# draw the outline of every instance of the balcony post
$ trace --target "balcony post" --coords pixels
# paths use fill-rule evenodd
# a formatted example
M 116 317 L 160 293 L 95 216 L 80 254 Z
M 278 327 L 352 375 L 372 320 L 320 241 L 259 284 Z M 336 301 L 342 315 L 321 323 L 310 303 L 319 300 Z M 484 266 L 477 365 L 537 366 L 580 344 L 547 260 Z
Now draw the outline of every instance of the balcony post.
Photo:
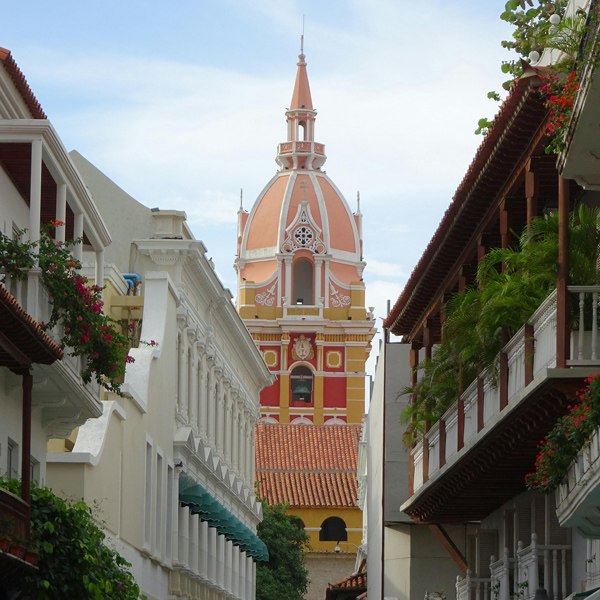
M 83 238 L 84 228 L 84 216 L 82 212 L 74 213 L 74 232 L 73 236 L 74 240 L 81 238 Z M 81 262 L 83 257 L 83 241 L 74 246 L 73 250 L 73 254 L 76 260 Z
M 539 177 L 533 168 L 531 157 L 526 165 L 525 182 L 525 190 L 527 201 L 527 229 L 530 229 L 532 219 L 537 215 L 539 190 Z
M 95 252 L 95 284 L 101 288 L 105 287 L 104 286 L 104 249 Z M 100 292 L 100 297 L 104 296 L 102 289 Z M 78 245 L 81 246 L 82 244 Z
M 480 376 L 477 379 L 477 432 L 481 431 L 484 426 L 484 381 Z
M 464 401 L 462 397 L 459 397 L 457 405 L 457 414 L 458 412 L 457 421 L 457 451 L 460 451 L 464 446 L 464 428 L 465 422 L 464 405 Z
M 502 411 L 508 404 L 508 355 L 503 351 L 501 350 L 499 364 L 499 410 Z M 503 348 L 508 342 L 508 332 L 506 328 L 502 328 L 502 340 Z
M 439 429 L 439 466 L 440 468 L 446 464 L 446 426 L 444 420 L 440 419 L 439 424 L 440 422 Z
M 40 238 L 41 210 L 42 163 L 42 139 L 35 139 L 31 145 L 30 187 L 29 218 L 29 241 L 37 243 Z
M 524 358 L 525 362 L 524 369 L 524 381 L 526 386 L 533 381 L 533 375 L 534 369 L 533 367 L 535 342 L 534 337 L 534 330 L 532 325 L 526 322 L 524 329 L 524 342 L 525 354 Z
M 32 402 L 32 396 L 33 376 L 28 369 L 23 375 L 22 385 L 23 391 L 23 395 L 22 400 L 23 404 L 22 411 L 22 444 L 21 496 L 22 498 L 29 506 L 30 502 L 30 485 L 31 463 L 31 424 Z M 29 532 L 29 521 L 26 526 Z
M 425 435 L 423 439 L 423 483 L 427 483 L 429 476 L 429 438 Z M 425 427 L 425 434 L 427 434 L 431 428 L 431 422 L 426 420 Z
M 55 240 L 58 242 L 65 242 L 66 223 L 67 187 L 66 183 L 57 183 L 56 204 L 56 220 L 65 224 L 56 227 L 55 236 Z
M 414 492 L 414 457 L 412 449 L 409 452 L 409 472 L 408 491 L 409 497 L 413 496 Z
M 557 341 L 556 368 L 566 368 L 568 359 L 570 355 L 570 332 L 568 328 L 570 301 L 568 290 L 569 262 L 569 231 L 568 227 L 569 215 L 569 181 L 559 175 L 558 187 L 559 203 L 558 209 L 559 217 L 559 240 L 558 263 L 557 298 L 557 310 L 556 321 Z
M 502 579 L 502 587 L 501 591 L 500 600 L 509 600 L 510 596 L 510 571 L 509 550 L 505 546 L 503 556 Z

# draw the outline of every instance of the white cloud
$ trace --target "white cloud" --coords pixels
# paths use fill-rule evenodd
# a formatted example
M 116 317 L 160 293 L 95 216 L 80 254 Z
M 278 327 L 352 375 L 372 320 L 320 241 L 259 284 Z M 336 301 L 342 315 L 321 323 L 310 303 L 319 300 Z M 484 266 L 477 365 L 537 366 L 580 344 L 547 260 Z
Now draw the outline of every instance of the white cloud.
M 369 276 L 373 275 L 381 277 L 387 277 L 394 278 L 397 280 L 406 276 L 401 265 L 393 263 L 380 261 L 372 259 L 367 260 L 366 272 L 368 272 Z

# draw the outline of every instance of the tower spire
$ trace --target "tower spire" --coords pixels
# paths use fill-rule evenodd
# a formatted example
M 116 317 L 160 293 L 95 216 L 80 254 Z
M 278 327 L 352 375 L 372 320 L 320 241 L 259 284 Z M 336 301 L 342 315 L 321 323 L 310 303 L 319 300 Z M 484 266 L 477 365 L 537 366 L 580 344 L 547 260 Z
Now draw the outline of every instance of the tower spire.
M 306 68 L 305 56 L 303 50 L 303 41 L 304 35 L 301 35 L 301 51 L 298 56 L 299 62 L 297 63 L 298 69 L 293 93 L 289 111 L 302 109 L 307 110 L 313 110 L 312 100 L 310 90 Z

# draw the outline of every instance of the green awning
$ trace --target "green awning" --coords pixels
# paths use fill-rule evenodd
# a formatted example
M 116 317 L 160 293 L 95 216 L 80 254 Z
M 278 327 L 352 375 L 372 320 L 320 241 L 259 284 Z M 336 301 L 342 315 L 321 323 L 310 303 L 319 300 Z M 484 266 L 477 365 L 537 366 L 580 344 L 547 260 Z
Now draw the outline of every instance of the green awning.
M 269 561 L 269 555 L 266 545 L 245 525 L 216 500 L 199 483 L 179 491 L 179 499 L 182 505 L 189 507 L 192 513 L 198 514 L 201 521 L 206 521 L 210 527 L 215 527 L 217 531 L 252 558 L 258 561 Z

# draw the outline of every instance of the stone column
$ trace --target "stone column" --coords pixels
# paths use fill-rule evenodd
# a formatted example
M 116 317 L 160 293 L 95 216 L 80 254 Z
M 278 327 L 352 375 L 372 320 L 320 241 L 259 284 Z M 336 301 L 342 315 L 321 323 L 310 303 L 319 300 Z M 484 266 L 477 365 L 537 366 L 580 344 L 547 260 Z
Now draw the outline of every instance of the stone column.
M 180 333 L 179 338 L 179 347 L 178 392 L 178 411 L 180 414 L 184 414 L 184 408 L 187 403 L 187 388 L 188 384 L 187 367 L 188 350 L 187 345 L 187 334 L 188 328 L 184 327 Z
M 102 288 L 104 285 L 104 250 L 100 250 L 95 253 L 95 284 Z M 100 298 L 103 294 L 103 291 L 100 291 Z
M 208 392 L 207 388 L 208 382 L 207 355 L 203 352 L 200 359 L 199 380 L 199 404 L 198 427 L 199 432 L 202 437 L 206 438 L 207 428 L 207 398 Z
M 278 262 L 277 279 L 278 283 L 277 290 L 277 307 L 282 307 L 282 291 L 283 287 L 282 274 L 282 258 L 278 256 Z
M 58 183 L 57 186 L 56 209 L 56 220 L 66 224 L 56 227 L 55 236 L 55 240 L 58 242 L 65 242 L 66 225 L 67 188 L 66 183 Z
M 34 140 L 31 144 L 31 157 L 30 180 L 30 200 L 29 223 L 28 233 L 30 242 L 38 242 L 40 238 L 41 210 L 42 161 L 42 138 Z
M 217 400 L 216 423 L 216 445 L 218 453 L 223 457 L 223 449 L 224 417 L 224 392 L 225 384 L 224 379 L 221 375 L 218 380 L 217 389 Z
M 231 388 L 228 382 L 225 393 L 225 416 L 224 423 L 225 429 L 224 452 L 225 459 L 231 466 L 232 460 L 232 432 L 233 418 L 232 397 Z
M 215 439 L 216 415 L 216 395 L 215 391 L 216 373 L 217 369 L 215 365 L 209 366 L 208 379 L 208 394 L 207 413 L 208 417 L 207 422 L 207 437 L 210 443 L 214 444 Z
M 322 294 L 322 268 L 323 258 L 315 256 L 314 263 L 315 261 L 315 273 L 314 304 L 319 305 Z
M 233 413 L 233 426 L 232 430 L 233 434 L 232 445 L 232 466 L 234 470 L 239 473 L 239 455 L 240 424 L 239 393 L 235 392 L 234 394 Z
M 76 240 L 83 237 L 84 229 L 84 216 L 82 212 L 74 213 L 74 239 Z M 74 258 L 79 261 L 82 261 L 83 255 L 83 243 L 80 243 L 74 246 L 73 251 Z
M 284 295 L 287 300 L 287 304 L 293 304 L 292 291 L 292 256 L 284 256 L 285 274 L 285 286 Z
M 191 344 L 191 364 L 189 370 L 189 379 L 190 383 L 189 398 L 189 422 L 196 432 L 198 431 L 198 354 L 196 341 Z

